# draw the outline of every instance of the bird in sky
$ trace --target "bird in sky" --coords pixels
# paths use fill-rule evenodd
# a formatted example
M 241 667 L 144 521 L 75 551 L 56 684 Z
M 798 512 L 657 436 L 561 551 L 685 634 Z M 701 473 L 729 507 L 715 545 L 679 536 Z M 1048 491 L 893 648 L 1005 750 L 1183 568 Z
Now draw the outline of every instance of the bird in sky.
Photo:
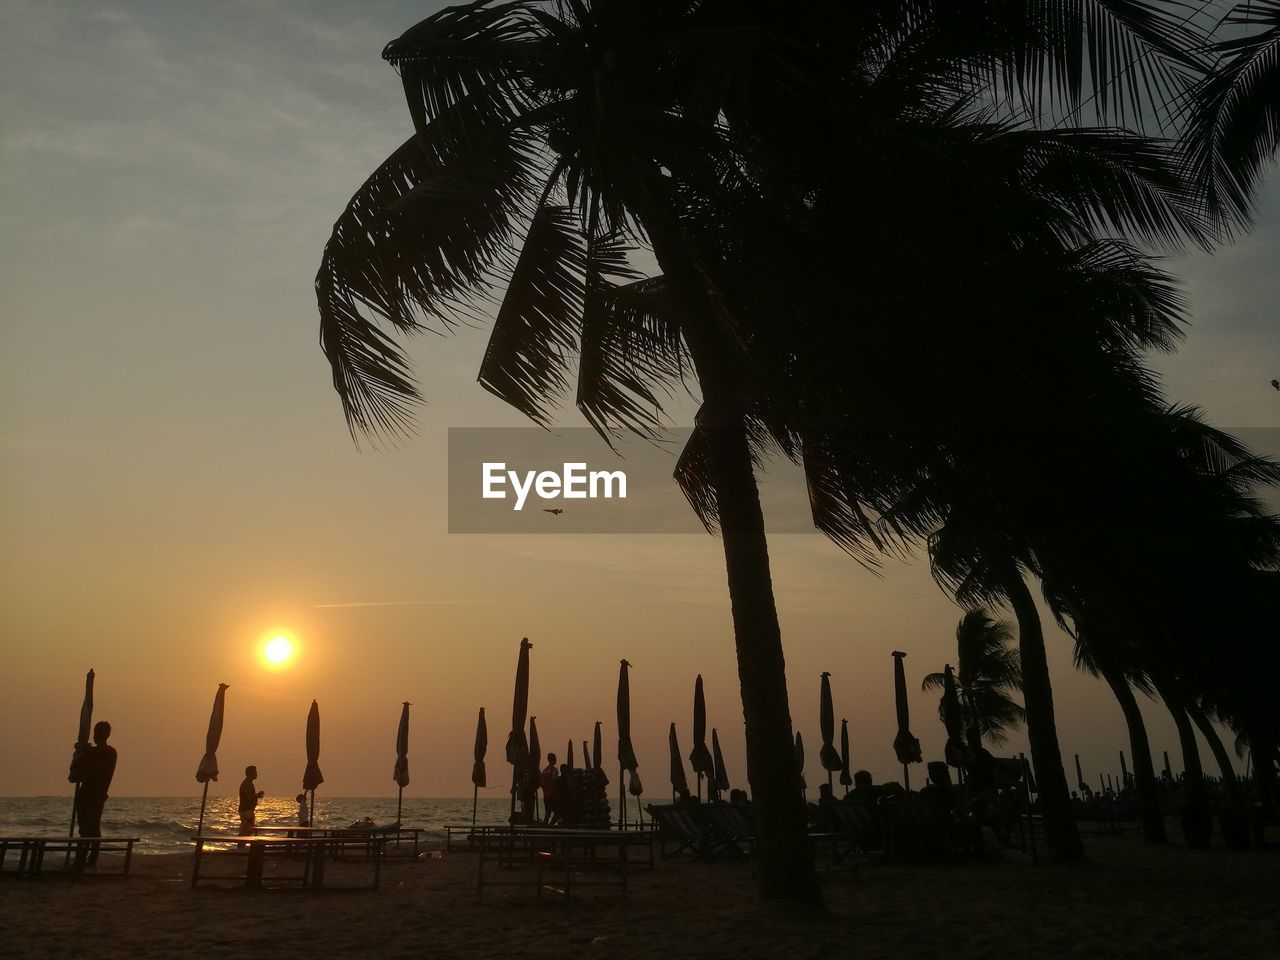
M 563 513 L 563 508 L 544 508 L 543 511 L 544 512 L 558 516 Z
M 1280 392 L 1280 379 L 1272 379 L 1270 382 L 1274 389 Z

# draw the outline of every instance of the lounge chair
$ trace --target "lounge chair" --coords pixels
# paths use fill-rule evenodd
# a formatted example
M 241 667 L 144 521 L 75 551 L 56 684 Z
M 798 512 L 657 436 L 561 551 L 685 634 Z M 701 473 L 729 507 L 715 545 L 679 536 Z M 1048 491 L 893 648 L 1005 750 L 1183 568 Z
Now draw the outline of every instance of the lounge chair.
M 696 860 L 710 860 L 723 853 L 739 850 L 736 841 L 712 830 L 704 806 L 650 805 L 646 808 L 658 827 L 660 839 L 660 857 L 664 861 L 686 850 L 691 851 Z M 671 852 L 667 850 L 668 840 L 677 844 Z

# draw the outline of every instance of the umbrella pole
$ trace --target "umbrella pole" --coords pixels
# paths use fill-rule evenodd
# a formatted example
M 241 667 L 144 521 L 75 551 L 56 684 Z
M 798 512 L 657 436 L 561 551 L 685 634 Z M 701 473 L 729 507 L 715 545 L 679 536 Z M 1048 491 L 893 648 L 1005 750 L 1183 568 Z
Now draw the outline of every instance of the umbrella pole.
M 200 812 L 197 830 L 197 836 L 202 835 L 203 822 L 206 808 L 208 788 L 208 781 L 206 780 L 204 784 L 203 789 Z
M 832 771 L 828 770 L 827 775 L 828 795 L 833 797 L 833 778 Z
M 624 769 L 620 763 L 618 779 L 619 785 L 619 796 L 620 800 L 619 811 L 619 829 L 624 830 L 626 826 L 626 811 L 625 796 Z
M 904 790 L 909 793 L 910 791 L 909 766 L 905 763 L 903 764 L 904 782 Z
M 643 816 L 643 810 L 641 798 L 638 794 L 637 797 L 638 823 L 642 828 L 644 823 Z
M 697 797 L 700 803 L 701 802 L 702 794 L 702 781 L 703 777 L 701 773 L 698 773 L 696 779 L 696 785 Z
M 478 785 L 473 785 L 473 806 L 472 829 L 473 835 L 476 822 L 476 816 L 478 797 Z
M 310 801 L 308 819 L 310 826 L 315 827 L 315 816 L 314 812 L 315 806 L 315 790 L 313 787 L 310 791 Z
M 403 786 L 399 786 L 398 790 L 397 813 L 397 817 L 396 821 L 397 827 L 402 823 L 402 810 Z M 397 838 L 397 845 L 398 843 L 398 836 Z

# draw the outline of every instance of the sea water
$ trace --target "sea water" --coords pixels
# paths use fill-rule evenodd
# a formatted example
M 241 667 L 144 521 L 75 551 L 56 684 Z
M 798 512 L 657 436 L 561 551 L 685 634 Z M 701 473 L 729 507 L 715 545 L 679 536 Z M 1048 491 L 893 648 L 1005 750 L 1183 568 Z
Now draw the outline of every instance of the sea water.
M 109 797 L 102 820 L 102 835 L 142 838 L 137 850 L 142 853 L 167 853 L 191 849 L 190 838 L 195 835 L 200 813 L 200 794 L 186 797 Z M 70 823 L 72 800 L 70 792 L 65 796 L 22 798 L 0 797 L 0 836 L 66 836 Z M 358 798 L 328 797 L 319 789 L 315 802 L 315 826 L 344 827 L 369 816 L 377 826 L 396 823 L 397 801 L 395 797 Z M 404 797 L 401 818 L 403 826 L 424 829 L 424 839 L 443 839 L 445 824 L 470 824 L 472 816 L 472 799 Z M 239 825 L 236 797 L 209 797 L 205 811 L 203 832 L 235 834 Z M 264 797 L 258 804 L 256 821 L 259 826 L 288 826 L 297 824 L 297 803 L 293 797 Z M 505 823 L 510 812 L 510 796 L 479 798 L 476 811 L 477 824 Z

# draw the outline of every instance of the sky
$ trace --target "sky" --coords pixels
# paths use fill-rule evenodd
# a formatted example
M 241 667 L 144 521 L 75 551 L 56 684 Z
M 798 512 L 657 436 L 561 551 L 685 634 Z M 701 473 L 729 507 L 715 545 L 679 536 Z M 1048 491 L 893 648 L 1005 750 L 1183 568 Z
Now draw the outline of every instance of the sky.
M 318 342 L 312 281 L 330 228 L 352 191 L 411 131 L 398 80 L 379 55 L 384 43 L 436 8 L 435 3 L 49 3 L 0 0 L 0 534 L 0 652 L 6 691 L 0 707 L 0 795 L 63 794 L 85 670 L 97 670 L 96 718 L 111 721 L 120 759 L 113 795 L 194 795 L 209 707 L 218 682 L 230 684 L 216 795 L 233 793 L 242 767 L 253 762 L 269 795 L 293 795 L 302 777 L 305 714 L 313 697 L 322 711 L 324 790 L 335 796 L 393 795 L 394 731 L 402 700 L 412 701 L 411 794 L 467 796 L 476 708 L 488 708 L 491 794 L 508 782 L 501 758 L 520 637 L 533 640 L 531 709 L 547 746 L 588 738 L 597 719 L 611 742 L 618 659 L 631 660 L 634 734 L 643 776 L 656 797 L 665 793 L 667 723 L 676 721 L 687 753 L 694 677 L 701 672 L 734 783 L 744 780 L 741 710 L 720 542 L 706 535 L 450 535 L 445 494 L 449 427 L 519 426 L 523 421 L 474 382 L 486 331 L 425 339 L 413 348 L 426 398 L 416 439 L 392 450 L 357 448 L 347 432 Z M 920 676 L 954 659 L 955 608 L 919 561 L 866 571 L 817 535 L 778 534 L 769 543 L 795 723 L 810 746 L 809 781 L 817 782 L 819 673 L 831 671 L 838 717 L 849 718 L 854 765 L 894 778 L 891 650 L 907 650 L 914 728 L 930 758 L 942 754 L 935 696 L 918 692 Z M 1221 427 L 1280 427 L 1280 344 L 1271 310 L 1279 299 L 1280 179 L 1262 194 L 1257 230 L 1227 249 L 1170 259 L 1188 289 L 1194 322 L 1179 354 L 1155 359 L 1171 399 L 1199 405 Z M 1069 640 L 1051 629 L 1049 643 L 1063 753 L 1116 776 L 1126 740 L 1121 714 L 1105 686 L 1072 670 Z M 289 632 L 300 652 L 288 669 L 266 670 L 258 649 L 276 631 Z M 1158 705 L 1146 704 L 1153 748 L 1180 767 L 1172 725 Z M 766 503 L 786 490 L 775 469 L 764 477 Z M 1005 752 L 1027 749 L 1015 734 Z

